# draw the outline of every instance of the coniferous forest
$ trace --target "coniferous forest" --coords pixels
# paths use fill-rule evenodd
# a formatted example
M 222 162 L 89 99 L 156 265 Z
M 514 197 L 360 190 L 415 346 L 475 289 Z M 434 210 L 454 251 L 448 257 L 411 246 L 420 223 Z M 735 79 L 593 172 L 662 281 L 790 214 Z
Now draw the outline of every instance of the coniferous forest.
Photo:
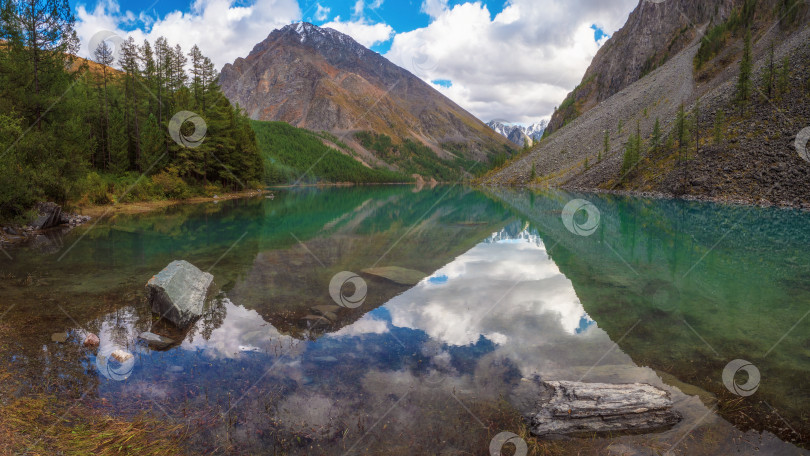
M 23 219 L 38 200 L 61 203 L 100 204 L 127 201 L 185 197 L 258 187 L 263 177 L 263 165 L 249 120 L 225 98 L 218 85 L 214 63 L 195 46 L 186 51 L 162 38 L 150 43 L 105 36 L 91 44 L 93 60 L 76 58 L 80 44 L 74 28 L 74 18 L 67 0 L 0 0 L 0 189 L 0 220 Z

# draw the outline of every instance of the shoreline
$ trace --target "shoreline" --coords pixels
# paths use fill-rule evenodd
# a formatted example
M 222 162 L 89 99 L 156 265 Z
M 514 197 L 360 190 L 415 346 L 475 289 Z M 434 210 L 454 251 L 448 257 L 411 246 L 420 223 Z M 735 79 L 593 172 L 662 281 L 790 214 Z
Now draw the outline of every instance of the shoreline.
M 650 190 L 618 190 L 571 186 L 540 186 L 518 185 L 490 185 L 476 184 L 475 188 L 504 188 L 535 191 L 540 191 L 548 189 L 553 189 L 571 192 L 621 196 L 653 199 L 689 201 L 752 207 L 788 209 L 810 212 L 810 202 L 795 203 L 786 201 L 778 203 L 763 199 L 756 202 L 754 198 L 716 197 L 701 195 L 678 195 L 666 192 Z
M 796 204 L 785 201 L 776 203 L 763 199 L 756 201 L 752 198 L 716 197 L 701 195 L 676 195 L 671 193 L 658 191 L 628 190 L 619 190 L 586 188 L 571 186 L 562 186 L 557 188 L 565 191 L 611 195 L 658 199 L 677 200 L 695 202 L 705 202 L 719 204 L 765 208 L 771 208 L 788 209 L 804 211 L 810 211 L 810 203 L 804 203 Z
M 153 201 L 145 201 L 100 205 L 80 206 L 76 207 L 66 206 L 64 214 L 73 219 L 80 219 L 80 222 L 60 225 L 44 229 L 26 229 L 25 227 L 5 226 L 0 225 L 0 246 L 23 244 L 32 240 L 39 236 L 58 230 L 67 231 L 95 220 L 122 214 L 142 214 L 177 205 L 186 204 L 198 204 L 256 197 L 264 195 L 272 195 L 274 192 L 264 189 L 256 189 L 227 193 L 213 197 L 207 197 L 201 196 L 183 199 L 172 199 Z M 12 228 L 14 232 L 7 232 L 5 228 Z
M 70 207 L 70 211 L 80 215 L 85 215 L 93 218 L 97 218 L 120 214 L 132 214 L 145 213 L 164 208 L 182 204 L 199 204 L 208 202 L 223 201 L 254 197 L 273 193 L 265 189 L 256 189 L 237 192 L 225 193 L 216 197 L 209 197 L 201 196 L 183 199 L 172 199 L 152 201 L 146 201 L 99 205 L 94 205 L 79 207 Z
M 71 229 L 96 219 L 123 214 L 142 214 L 177 205 L 188 204 L 198 204 L 247 198 L 273 194 L 272 189 L 286 190 L 298 187 L 315 188 L 341 188 L 361 186 L 404 186 L 417 185 L 412 183 L 381 183 L 365 184 L 343 183 L 330 183 L 328 184 L 309 184 L 269 186 L 265 188 L 226 193 L 212 197 L 201 196 L 183 199 L 171 199 L 73 207 L 67 206 L 69 215 L 76 217 L 88 216 L 90 218 L 78 224 L 63 225 L 42 230 L 18 230 L 20 234 L 10 234 L 4 231 L 5 226 L 0 226 L 0 245 L 22 244 L 53 230 L 63 229 Z M 546 187 L 522 185 L 483 185 L 479 183 L 470 186 L 480 190 L 488 188 L 507 188 L 519 190 L 539 191 L 546 189 L 554 189 L 572 192 L 654 199 L 712 203 L 749 207 L 786 209 L 810 212 L 810 203 L 804 202 L 797 204 L 785 201 L 776 203 L 763 199 L 756 201 L 752 198 L 716 197 L 701 195 L 677 195 L 661 191 L 617 190 L 571 186 Z

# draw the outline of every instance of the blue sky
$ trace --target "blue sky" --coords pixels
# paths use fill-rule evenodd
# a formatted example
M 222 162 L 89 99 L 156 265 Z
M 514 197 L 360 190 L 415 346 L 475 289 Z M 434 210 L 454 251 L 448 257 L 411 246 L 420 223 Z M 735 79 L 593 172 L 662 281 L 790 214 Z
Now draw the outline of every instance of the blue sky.
M 219 67 L 246 55 L 274 29 L 303 20 L 333 28 L 344 33 L 420 77 L 483 121 L 496 120 L 527 124 L 549 118 L 553 110 L 578 83 L 598 49 L 625 21 L 639 0 L 194 0 L 157 0 L 137 1 L 115 0 L 69 0 L 77 15 L 77 30 L 84 46 L 80 55 L 89 56 L 89 43 L 94 35 L 102 31 L 111 31 L 123 37 L 132 36 L 138 42 L 163 36 L 187 50 L 196 43 Z
M 372 7 L 374 0 L 368 0 L 365 10 L 366 17 L 375 22 L 384 22 L 391 26 L 397 33 L 410 31 L 428 26 L 430 22 L 430 16 L 421 10 L 422 0 L 411 0 L 383 1 L 379 7 Z M 320 2 L 305 0 L 300 0 L 299 4 L 304 20 L 320 25 L 324 24 L 337 17 L 348 19 L 352 18 L 357 0 L 325 0 Z M 190 11 L 194 2 L 187 0 L 149 0 L 145 1 L 123 1 L 119 3 L 121 8 L 137 13 L 144 13 L 153 17 L 163 17 L 175 11 Z M 492 16 L 503 9 L 505 0 L 478 0 L 492 12 Z M 100 4 L 104 4 L 109 2 L 94 0 L 70 0 L 70 4 L 75 8 L 81 4 L 89 10 L 93 10 Z M 375 51 L 384 54 L 390 49 L 391 44 L 390 40 L 370 47 Z M 145 27 L 144 21 L 136 20 L 123 26 L 124 31 Z M 320 20 L 316 16 L 318 5 L 330 9 L 326 20 Z M 451 7 L 466 2 L 462 0 L 450 0 L 447 5 Z M 241 0 L 232 3 L 239 5 L 247 5 L 252 2 Z

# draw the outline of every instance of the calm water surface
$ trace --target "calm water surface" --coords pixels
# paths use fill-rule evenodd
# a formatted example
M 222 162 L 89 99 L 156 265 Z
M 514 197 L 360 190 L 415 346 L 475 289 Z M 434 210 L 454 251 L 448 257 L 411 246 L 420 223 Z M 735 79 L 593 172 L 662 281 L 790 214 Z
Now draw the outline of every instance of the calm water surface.
M 190 452 L 212 454 L 489 454 L 489 441 L 502 430 L 522 434 L 520 414 L 511 400 L 528 378 L 620 383 L 646 382 L 668 390 L 685 419 L 672 429 L 644 435 L 595 437 L 544 443 L 545 454 L 805 454 L 810 440 L 810 255 L 810 214 L 793 211 L 605 196 L 452 188 L 373 187 L 341 189 L 278 191 L 274 200 L 263 198 L 173 207 L 157 213 L 119 216 L 6 251 L 12 257 L 0 256 L 0 315 L 13 334 L 0 361 L 25 382 L 14 394 L 53 393 L 67 403 L 78 400 L 126 418 L 144 413 L 171 423 L 184 423 L 196 430 L 186 443 Z M 150 315 L 143 288 L 149 278 L 175 259 L 186 259 L 216 277 L 205 315 L 189 331 L 179 332 Z M 333 308 L 327 319 L 316 320 L 314 306 L 335 305 L 328 286 L 342 270 L 357 273 L 366 285 L 362 306 Z M 389 266 L 419 271 L 422 281 L 408 286 L 362 272 L 366 268 Z M 158 352 L 136 342 L 139 332 L 150 330 L 177 339 L 176 345 Z M 723 382 L 723 370 L 734 359 L 745 359 L 759 371 L 759 382 L 739 371 L 728 388 Z M 566 228 L 564 207 L 574 198 L 591 202 L 599 215 L 598 224 L 580 210 Z M 85 331 L 99 334 L 102 346 L 92 351 L 80 347 Z M 123 365 L 107 359 L 119 347 L 136 355 Z M 54 332 L 69 332 L 65 344 L 50 341 Z M 733 389 L 746 383 L 757 388 L 752 394 Z M 363 290 L 346 284 L 344 296 Z

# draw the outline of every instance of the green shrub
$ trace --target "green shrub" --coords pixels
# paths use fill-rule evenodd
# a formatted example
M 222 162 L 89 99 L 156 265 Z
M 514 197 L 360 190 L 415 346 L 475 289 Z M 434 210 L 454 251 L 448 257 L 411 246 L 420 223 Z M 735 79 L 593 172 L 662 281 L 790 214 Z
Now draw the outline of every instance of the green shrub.
M 108 193 L 108 182 L 96 172 L 91 172 L 79 183 L 80 192 L 82 196 L 81 200 L 85 200 L 93 204 L 107 204 L 111 202 L 111 199 Z
M 192 192 L 188 185 L 185 181 L 170 170 L 166 170 L 154 175 L 151 179 L 164 196 L 171 198 L 186 198 L 191 196 Z
M 222 185 L 218 183 L 210 183 L 204 186 L 203 190 L 204 196 L 212 197 L 223 193 L 223 189 Z

